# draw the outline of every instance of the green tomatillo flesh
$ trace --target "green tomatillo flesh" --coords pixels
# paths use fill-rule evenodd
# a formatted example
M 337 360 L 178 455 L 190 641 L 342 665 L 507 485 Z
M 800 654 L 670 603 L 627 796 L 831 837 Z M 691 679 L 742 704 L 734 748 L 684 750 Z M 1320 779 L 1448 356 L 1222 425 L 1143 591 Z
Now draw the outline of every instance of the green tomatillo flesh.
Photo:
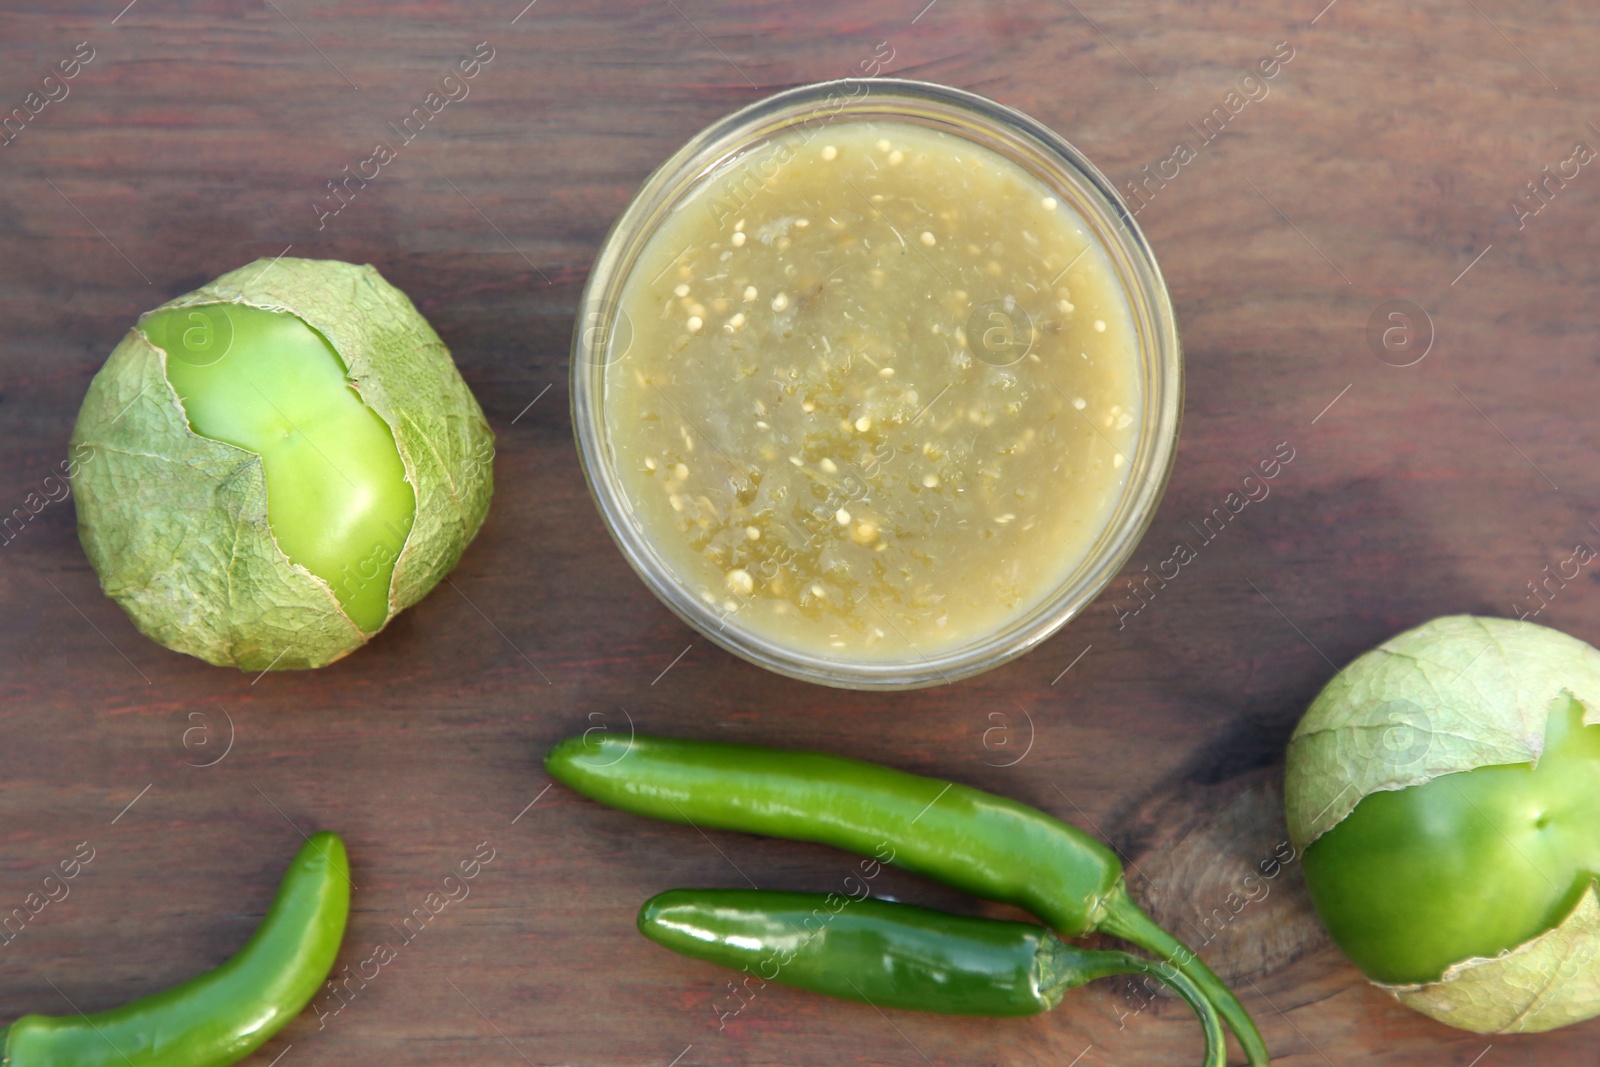
M 327 340 L 294 315 L 234 303 L 160 309 L 144 317 L 139 328 L 166 353 L 166 374 L 195 433 L 260 455 L 264 468 L 270 529 L 287 557 L 328 583 L 346 614 L 365 632 L 376 632 L 389 617 L 391 575 L 415 516 L 415 499 L 390 428 L 363 400 L 349 381 L 343 361 Z
M 1418 786 L 1370 793 L 1346 817 L 1303 850 L 1305 879 L 1320 918 L 1343 951 L 1370 978 L 1394 986 L 1438 981 L 1448 967 L 1471 958 L 1493 958 L 1555 927 L 1565 919 L 1600 872 L 1600 725 L 1583 726 L 1583 706 L 1565 693 L 1553 702 L 1538 762 L 1498 765 L 1442 775 Z
M 324 832 L 310 837 L 291 863 L 265 919 L 241 951 L 218 968 L 173 988 L 104 1012 L 59 1016 L 25 1015 L 5 1032 L 2 1067 L 227 1067 L 248 1055 L 295 1017 L 313 997 L 331 970 L 341 944 L 349 909 L 350 883 L 347 853 L 339 836 Z

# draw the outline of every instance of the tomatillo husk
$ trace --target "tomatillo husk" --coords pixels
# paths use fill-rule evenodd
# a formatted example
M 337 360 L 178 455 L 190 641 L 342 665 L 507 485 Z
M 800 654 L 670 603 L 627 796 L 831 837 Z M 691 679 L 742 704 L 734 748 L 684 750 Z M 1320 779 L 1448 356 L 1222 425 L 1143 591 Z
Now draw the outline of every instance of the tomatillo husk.
M 1484 1033 L 1541 1032 L 1600 1014 L 1600 905 L 1595 880 L 1600 864 L 1600 708 L 1600 650 L 1556 630 L 1506 619 L 1454 616 L 1434 620 L 1391 639 L 1347 665 L 1316 698 L 1289 742 L 1285 792 L 1289 836 L 1302 851 L 1308 889 L 1328 931 L 1369 979 L 1407 1005 L 1451 1026 Z
M 339 262 L 285 258 L 255 261 L 155 310 L 240 305 L 293 315 L 320 334 L 343 364 L 347 383 L 390 430 L 416 504 L 409 528 L 397 530 L 386 618 L 365 630 L 347 615 L 329 583 L 285 555 L 268 521 L 268 481 L 260 454 L 194 433 L 166 371 L 168 354 L 136 323 L 91 382 L 72 437 L 80 539 L 105 591 L 125 609 L 141 632 L 169 648 L 247 671 L 314 668 L 332 662 L 361 646 L 399 612 L 420 600 L 450 571 L 485 519 L 492 491 L 493 432 L 441 340 L 407 297 L 370 267 Z

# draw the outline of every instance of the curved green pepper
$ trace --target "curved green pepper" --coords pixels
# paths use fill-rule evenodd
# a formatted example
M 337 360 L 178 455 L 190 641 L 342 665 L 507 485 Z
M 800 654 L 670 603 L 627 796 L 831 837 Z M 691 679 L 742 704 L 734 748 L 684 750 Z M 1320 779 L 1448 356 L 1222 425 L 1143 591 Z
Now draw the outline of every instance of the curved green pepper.
M 366 632 L 376 631 L 388 619 L 390 586 L 395 564 L 413 524 L 416 501 L 390 427 L 365 403 L 347 378 L 346 365 L 327 340 L 295 315 L 238 304 L 213 304 L 157 310 L 143 317 L 138 328 L 167 353 L 165 375 L 180 399 L 193 432 L 260 456 L 267 487 L 267 510 L 271 531 L 289 560 L 327 582 L 347 615 Z
M 1475 957 L 1492 959 L 1562 923 L 1600 873 L 1600 726 L 1583 726 L 1583 705 L 1564 696 L 1548 717 L 1543 750 L 1537 764 L 1497 765 L 1443 775 L 1418 786 L 1369 794 L 1343 820 L 1304 848 L 1305 880 L 1320 918 L 1342 950 L 1370 978 L 1393 985 L 1436 982 L 1450 965 Z
M 822 843 L 878 858 L 980 897 L 1024 908 L 1066 937 L 1100 930 L 1158 954 L 1195 983 L 1229 1023 L 1253 1067 L 1268 1064 L 1266 1046 L 1249 1015 L 1227 987 L 1188 948 L 1157 925 L 1127 894 L 1120 861 L 1111 850 L 1079 829 L 1026 805 L 975 789 L 840 757 L 746 745 L 641 736 L 628 739 L 599 736 L 566 739 L 545 758 L 551 776 L 589 797 L 620 809 L 669 821 Z
M 1179 972 L 1162 977 L 1155 962 L 1118 951 L 1086 950 L 1070 946 L 1046 928 L 1027 923 L 967 917 L 885 900 L 842 898 L 839 908 L 830 906 L 833 895 L 752 890 L 682 889 L 661 893 L 645 903 L 638 916 L 638 928 L 647 938 L 684 955 L 744 971 L 760 979 L 879 1007 L 978 1016 L 1027 1016 L 1055 1008 L 1066 992 L 1099 978 L 1123 974 L 1156 974 L 1190 1005 L 1203 1026 L 1206 1040 L 1205 1067 L 1223 1067 L 1226 1043 L 1216 1008 Z
M 335 962 L 348 916 L 350 887 L 347 853 L 339 836 L 326 832 L 313 835 L 296 855 L 263 922 L 239 953 L 216 969 L 176 987 L 140 999 L 122 1007 L 90 1015 L 57 1016 L 27 1015 L 12 1023 L 5 1035 L 3 1067 L 224 1067 L 247 1056 L 297 1015 L 315 994 Z

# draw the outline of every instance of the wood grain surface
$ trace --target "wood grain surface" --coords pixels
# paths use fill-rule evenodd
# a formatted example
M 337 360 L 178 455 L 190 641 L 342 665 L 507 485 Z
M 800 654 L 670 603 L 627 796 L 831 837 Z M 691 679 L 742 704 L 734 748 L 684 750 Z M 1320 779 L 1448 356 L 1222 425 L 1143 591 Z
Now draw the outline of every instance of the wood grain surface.
M 1213 917 L 1243 877 L 1281 849 L 1281 754 L 1295 720 L 1336 667 L 1394 632 L 1442 613 L 1532 610 L 1525 584 L 1600 537 L 1595 440 L 1599 175 L 1587 166 L 1540 201 L 1525 189 L 1600 137 L 1600 9 L 1582 0 L 1323 1 L 767 2 L 508 0 L 9 0 L 0 11 L 0 115 L 62 88 L 0 150 L 0 513 L 46 490 L 90 378 L 138 313 L 253 258 L 283 254 L 371 262 L 412 297 L 448 343 L 499 436 L 493 512 L 450 581 L 348 660 L 316 672 L 244 676 L 168 652 L 142 637 L 100 590 L 77 542 L 70 500 L 45 505 L 0 548 L 0 914 L 19 907 L 85 841 L 94 859 L 0 949 L 0 1013 L 93 1011 L 172 984 L 231 955 L 258 921 L 302 832 L 336 828 L 349 841 L 358 891 L 341 967 L 393 950 L 375 978 L 297 1020 L 252 1058 L 254 1064 L 698 1065 L 748 1064 L 1023 1065 L 1194 1064 L 1199 1032 L 1180 1004 L 1100 982 L 1044 1018 L 988 1022 L 879 1011 L 770 987 L 736 1001 L 722 972 L 670 955 L 635 934 L 634 911 L 654 891 L 689 884 L 833 890 L 851 870 L 848 857 L 822 848 L 645 823 L 548 786 L 539 757 L 558 738 L 594 725 L 827 749 L 1004 792 L 1103 834 L 1128 856 L 1134 891 L 1233 980 L 1283 1065 L 1591 1064 L 1600 1021 L 1535 1037 L 1483 1038 L 1433 1024 L 1368 987 L 1320 932 L 1289 859 L 1265 896 L 1224 922 Z M 1122 185 L 1165 172 L 1180 142 L 1193 156 L 1146 192 L 1139 215 L 1169 281 L 1184 334 L 1189 388 L 1180 457 L 1158 516 L 1124 576 L 1080 619 L 1024 660 L 956 686 L 888 696 L 833 692 L 766 674 L 711 646 L 668 614 L 626 567 L 591 507 L 572 445 L 565 378 L 574 307 L 599 240 L 648 171 L 707 122 L 774 89 L 873 69 L 949 83 L 1021 108 L 1063 133 Z M 483 41 L 495 58 L 337 214 L 320 220 L 315 204 Z M 1164 560 L 1280 444 L 1294 451 L 1267 498 L 1247 507 L 1135 616 L 1125 581 Z M 1599 569 L 1566 584 L 1537 620 L 1600 641 Z M 469 891 L 405 943 L 401 925 L 463 858 L 494 850 Z M 1369 319 L 1392 299 L 1422 308 L 1409 356 L 1369 344 Z M 886 871 L 878 892 L 960 911 L 993 911 L 920 879 Z M 1283 41 L 1293 58 L 1235 114 L 1227 97 Z M 91 58 L 70 82 L 44 82 L 84 41 Z M 1207 142 L 1200 133 L 1218 107 L 1229 122 Z

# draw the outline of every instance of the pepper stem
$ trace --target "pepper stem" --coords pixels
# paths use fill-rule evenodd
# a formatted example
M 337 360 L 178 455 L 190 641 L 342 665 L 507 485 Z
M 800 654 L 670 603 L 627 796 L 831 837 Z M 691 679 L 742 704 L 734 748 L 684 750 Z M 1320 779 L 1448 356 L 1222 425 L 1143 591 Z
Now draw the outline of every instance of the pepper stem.
M 1226 1021 L 1239 1041 L 1251 1067 L 1268 1067 L 1270 1058 L 1265 1042 L 1249 1014 L 1226 984 L 1185 945 L 1162 928 L 1127 895 L 1125 884 L 1120 884 L 1105 900 L 1106 914 L 1098 928 L 1162 957 L 1161 962 L 1152 965 L 1160 978 L 1172 984 L 1168 970 L 1180 973 L 1192 981 Z
M 1157 963 L 1122 951 L 1081 949 L 1067 944 L 1051 933 L 1040 953 L 1040 991 L 1054 1006 L 1065 992 L 1099 978 L 1124 974 L 1150 974 L 1158 979 L 1187 1003 L 1202 1025 L 1205 1041 L 1204 1067 L 1226 1067 L 1226 1038 L 1216 1006 L 1208 999 L 1195 982 L 1179 971 L 1164 975 Z

